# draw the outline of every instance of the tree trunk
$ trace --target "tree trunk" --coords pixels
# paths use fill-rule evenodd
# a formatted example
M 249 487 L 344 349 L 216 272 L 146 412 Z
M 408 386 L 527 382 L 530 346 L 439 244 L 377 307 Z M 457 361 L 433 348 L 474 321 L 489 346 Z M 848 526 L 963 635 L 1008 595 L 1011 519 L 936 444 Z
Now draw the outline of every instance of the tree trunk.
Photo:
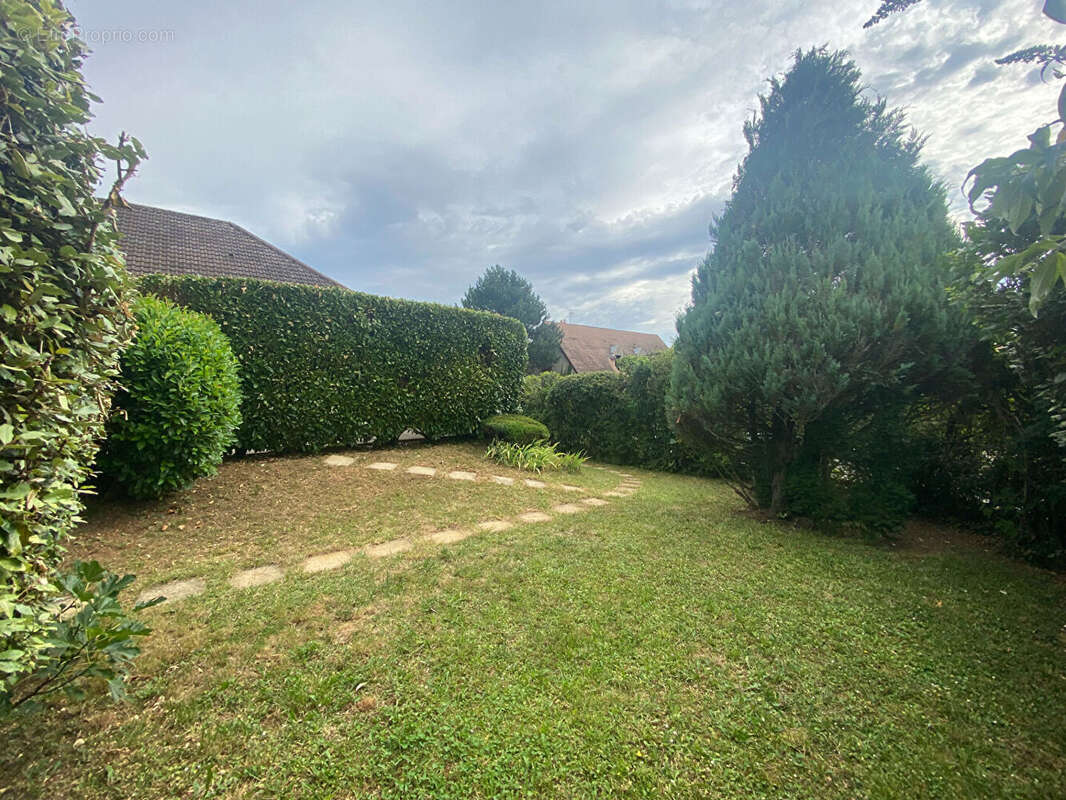
M 793 439 L 792 426 L 787 420 L 775 415 L 771 428 L 771 439 L 770 446 L 771 460 L 770 464 L 771 494 L 770 512 L 776 515 L 785 512 L 785 486 L 788 466 L 790 461 Z

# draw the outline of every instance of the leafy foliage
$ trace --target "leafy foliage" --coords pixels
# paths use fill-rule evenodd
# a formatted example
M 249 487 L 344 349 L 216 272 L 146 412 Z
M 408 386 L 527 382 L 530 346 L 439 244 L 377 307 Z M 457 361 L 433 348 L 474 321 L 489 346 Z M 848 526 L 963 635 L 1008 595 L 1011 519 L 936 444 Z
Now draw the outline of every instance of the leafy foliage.
M 486 458 L 507 466 L 538 473 L 547 470 L 560 470 L 573 473 L 578 472 L 588 459 L 582 452 L 570 453 L 558 451 L 556 444 L 540 441 L 525 444 L 500 440 L 495 440 L 487 449 Z
M 240 389 L 236 360 L 225 336 L 210 317 L 176 307 L 170 302 L 149 296 L 138 299 L 135 314 L 138 334 L 122 357 L 122 390 L 115 398 L 114 409 L 108 425 L 108 437 L 98 462 L 105 474 L 119 482 L 133 497 L 150 498 L 185 487 L 198 477 L 213 474 L 235 440 L 234 431 L 240 421 Z
M 529 444 L 549 439 L 550 434 L 548 428 L 542 423 L 529 417 L 516 414 L 503 414 L 489 417 L 484 420 L 481 425 L 482 436 L 520 444 Z
M 973 179 L 968 194 L 971 210 L 983 198 L 988 204 L 979 211 L 985 217 L 1003 220 L 1015 236 L 1022 233 L 1023 226 L 1035 223 L 1039 234 L 1024 250 L 996 259 L 991 275 L 997 280 L 1023 274 L 1027 275 L 1030 292 L 1030 312 L 1035 315 L 1058 281 L 1066 283 L 1066 236 L 1055 229 L 1066 210 L 1066 142 L 1051 143 L 1051 126 L 1043 126 L 1029 137 L 1030 146 L 1005 157 L 987 159 L 971 171 L 969 177 Z M 1066 119 L 1066 86 L 1060 98 L 1060 116 Z
M 788 473 L 800 460 L 815 460 L 805 472 L 823 484 L 823 494 L 880 485 L 873 474 L 864 475 L 853 452 L 874 417 L 916 395 L 942 372 L 954 356 L 953 321 L 947 308 L 942 254 L 957 244 L 941 189 L 918 161 L 920 140 L 906 136 L 901 115 L 862 98 L 859 70 L 841 53 L 814 50 L 798 54 L 786 77 L 772 80 L 769 95 L 760 98 L 761 113 L 744 127 L 750 151 L 737 171 L 732 199 L 711 227 L 715 245 L 693 278 L 693 303 L 680 320 L 668 406 L 684 439 L 726 460 L 733 485 L 747 502 L 781 514 L 789 511 Z
M 85 134 L 92 99 L 79 72 L 86 48 L 73 34 L 74 21 L 58 2 L 4 0 L 0 8 L 0 227 L 0 338 L 4 347 L 0 371 L 0 653 L 0 693 L 45 660 L 54 627 L 50 599 L 58 590 L 54 571 L 62 553 L 62 540 L 75 523 L 82 507 L 80 498 L 101 436 L 117 374 L 119 354 L 130 338 L 130 327 L 124 299 L 126 277 L 107 208 L 92 196 L 102 174 L 98 161 L 117 161 L 123 182 L 144 154 L 138 142 L 123 137 L 117 147 Z
M 525 376 L 522 381 L 521 389 L 518 404 L 518 408 L 521 413 L 538 420 L 544 421 L 547 417 L 547 399 L 549 391 L 562 377 L 559 373 L 548 371 Z
M 238 359 L 242 385 L 241 424 L 237 431 L 239 449 L 282 452 L 315 452 L 323 449 L 393 441 L 409 427 L 431 438 L 474 433 L 483 417 L 513 409 L 526 360 L 525 335 L 519 323 L 495 315 L 418 302 L 391 299 L 337 289 L 228 278 L 146 276 L 139 281 L 142 288 L 212 317 L 227 337 Z
M 560 328 L 549 320 L 546 305 L 534 291 L 532 285 L 515 271 L 495 265 L 487 269 L 467 291 L 461 301 L 463 308 L 490 311 L 519 320 L 526 328 L 528 340 L 528 372 L 535 373 L 549 369 L 558 357 L 563 334 Z
M 54 601 L 51 610 L 56 620 L 47 638 L 48 647 L 33 676 L 24 680 L 7 693 L 0 693 L 0 713 L 16 708 L 30 709 L 47 695 L 60 691 L 73 700 L 84 697 L 82 684 L 86 678 L 106 681 L 112 699 L 123 700 L 131 661 L 141 652 L 135 639 L 150 634 L 150 628 L 130 616 L 120 605 L 117 595 L 134 581 L 134 575 L 118 576 L 103 569 L 97 561 L 83 562 L 77 561 L 70 572 L 57 578 L 64 593 Z M 161 602 L 164 598 L 158 597 L 137 604 L 131 609 L 134 613 Z
M 627 380 L 623 374 L 616 372 L 591 372 L 563 376 L 551 389 L 547 398 L 547 412 L 544 421 L 559 444 L 566 450 L 582 451 L 599 460 L 615 463 L 635 464 L 638 450 L 637 439 L 640 433 L 637 429 L 633 402 L 626 392 Z

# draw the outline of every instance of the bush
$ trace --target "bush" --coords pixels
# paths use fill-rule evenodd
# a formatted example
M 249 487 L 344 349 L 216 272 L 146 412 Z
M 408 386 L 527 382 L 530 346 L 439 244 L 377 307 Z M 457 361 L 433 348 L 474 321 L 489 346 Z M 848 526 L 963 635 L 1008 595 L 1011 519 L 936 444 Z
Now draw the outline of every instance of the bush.
M 588 459 L 584 454 L 560 452 L 555 444 L 540 442 L 521 444 L 497 440 L 491 444 L 486 452 L 486 457 L 503 465 L 539 473 L 545 470 L 559 470 L 577 473 Z
M 522 382 L 518 405 L 520 413 L 541 421 L 545 421 L 547 414 L 547 396 L 551 389 L 563 376 L 558 373 L 549 371 L 525 376 Z
M 600 460 L 616 463 L 637 463 L 638 448 L 633 404 L 626 391 L 627 381 L 625 374 L 610 372 L 593 372 L 563 376 L 548 393 L 546 423 L 563 450 L 583 451 Z
M 81 498 L 103 429 L 118 370 L 119 355 L 132 333 L 124 306 L 126 276 L 111 219 L 94 195 L 105 160 L 118 160 L 128 171 L 143 153 L 135 140 L 115 147 L 86 133 L 91 97 L 79 72 L 86 47 L 74 36 L 74 20 L 58 3 L 5 0 L 0 18 L 0 116 L 3 120 L 3 143 L 0 152 L 0 334 L 3 343 L 0 367 L 0 705 L 18 679 L 48 662 L 49 640 L 58 625 L 53 600 L 59 590 L 56 569 L 62 555 L 64 538 L 79 518 Z
M 529 444 L 549 439 L 550 434 L 548 428 L 542 423 L 529 417 L 516 414 L 503 414 L 490 417 L 483 421 L 481 427 L 482 435 L 486 437 L 521 444 Z
M 115 397 L 115 409 L 108 424 L 108 439 L 98 461 L 105 475 L 119 482 L 133 497 L 148 498 L 183 488 L 197 478 L 213 474 L 235 440 L 234 431 L 240 420 L 240 390 L 236 360 L 226 338 L 210 317 L 178 308 L 168 301 L 146 296 L 136 302 L 137 337 L 123 355 L 121 378 L 124 390 Z
M 140 279 L 141 288 L 213 317 L 228 337 L 239 362 L 243 393 L 237 447 L 248 451 L 315 452 L 323 449 L 394 440 L 408 427 L 432 438 L 475 433 L 482 418 L 514 409 L 526 359 L 525 331 L 520 322 L 493 314 L 419 302 L 391 299 L 338 289 L 243 279 L 152 275 Z

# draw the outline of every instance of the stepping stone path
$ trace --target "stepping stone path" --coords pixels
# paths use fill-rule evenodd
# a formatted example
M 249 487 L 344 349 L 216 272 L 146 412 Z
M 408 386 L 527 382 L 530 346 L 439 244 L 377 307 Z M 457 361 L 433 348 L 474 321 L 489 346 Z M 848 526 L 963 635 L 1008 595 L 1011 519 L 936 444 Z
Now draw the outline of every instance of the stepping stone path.
M 490 532 L 501 532 L 509 529 L 513 527 L 513 523 L 505 520 L 489 520 L 477 524 L 478 529 Z
M 410 538 L 400 538 L 366 546 L 360 551 L 348 549 L 308 557 L 297 566 L 302 572 L 311 574 L 339 568 L 350 562 L 358 551 L 373 559 L 379 559 L 412 550 L 416 542 Z M 511 529 L 518 523 L 535 523 L 551 521 L 553 515 L 542 511 L 529 511 L 518 515 L 512 520 L 494 519 L 482 521 L 470 528 L 453 528 L 436 531 L 421 538 L 440 545 L 457 543 L 479 532 L 498 533 Z M 176 602 L 204 593 L 207 587 L 204 578 L 195 577 L 171 582 L 144 590 L 137 599 L 140 603 L 163 595 L 166 603 Z M 228 580 L 229 586 L 239 589 L 255 587 L 275 582 L 284 577 L 285 569 L 278 565 L 266 565 L 236 572 Z M 560 503 L 550 509 L 554 514 L 569 515 L 608 505 L 608 501 L 597 497 L 584 497 L 577 503 Z M 632 495 L 642 484 L 632 474 L 608 470 L 623 479 L 614 489 L 601 493 L 605 497 L 623 498 Z M 586 488 L 564 484 L 550 486 L 541 480 L 521 479 L 524 486 L 537 489 L 557 488 L 566 492 L 586 492 Z M 346 467 L 355 464 L 356 458 L 335 454 L 323 458 L 327 466 Z M 428 477 L 438 476 L 438 469 L 431 467 L 415 465 L 403 469 L 406 474 Z M 476 481 L 478 477 L 476 472 L 456 470 L 442 474 L 451 480 Z M 399 464 L 383 461 L 366 464 L 367 469 L 382 471 L 395 471 Z M 487 479 L 499 485 L 514 486 L 517 479 L 508 476 L 488 475 Z
M 347 456 L 337 455 L 331 455 L 324 458 L 324 463 L 329 466 L 349 466 L 353 464 L 355 459 Z
M 530 512 L 518 515 L 517 519 L 529 523 L 550 521 L 551 517 L 550 515 L 542 512 L 538 512 Z
M 460 541 L 473 535 L 474 531 L 461 529 L 449 529 L 430 534 L 429 538 L 433 541 L 439 544 L 450 544 Z
M 559 514 L 573 514 L 578 513 L 584 510 L 582 506 L 571 504 L 560 504 L 553 507 L 552 511 Z
M 236 574 L 230 578 L 229 583 L 233 588 L 247 588 L 262 585 L 276 581 L 282 578 L 283 574 L 280 568 L 274 565 L 269 565 L 245 570 Z
M 366 555 L 371 558 L 380 558 L 409 550 L 413 547 L 413 543 L 407 539 L 398 539 L 379 544 L 368 546 L 365 550 Z
M 144 591 L 137 598 L 137 603 L 146 602 L 160 596 L 166 597 L 162 604 L 179 601 L 203 593 L 206 589 L 206 582 L 201 578 L 188 579 L 169 582 Z
M 301 569 L 306 573 L 314 573 L 334 569 L 343 565 L 352 559 L 352 552 L 349 550 L 343 550 L 311 557 L 302 562 Z

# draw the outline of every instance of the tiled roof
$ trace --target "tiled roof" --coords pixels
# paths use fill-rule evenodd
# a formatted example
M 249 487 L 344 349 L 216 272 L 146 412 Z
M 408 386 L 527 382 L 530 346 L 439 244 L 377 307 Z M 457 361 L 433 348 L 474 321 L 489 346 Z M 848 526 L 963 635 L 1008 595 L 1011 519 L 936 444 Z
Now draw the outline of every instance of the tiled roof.
M 295 258 L 231 222 L 142 205 L 130 204 L 116 209 L 118 230 L 122 235 L 119 243 L 126 256 L 127 268 L 133 275 L 158 273 L 215 277 L 243 277 L 329 287 L 344 287 Z
M 566 323 L 557 323 L 563 332 L 564 337 L 561 344 L 562 352 L 576 372 L 609 371 L 617 369 L 612 356 L 647 354 L 667 350 L 666 345 L 658 335 Z

